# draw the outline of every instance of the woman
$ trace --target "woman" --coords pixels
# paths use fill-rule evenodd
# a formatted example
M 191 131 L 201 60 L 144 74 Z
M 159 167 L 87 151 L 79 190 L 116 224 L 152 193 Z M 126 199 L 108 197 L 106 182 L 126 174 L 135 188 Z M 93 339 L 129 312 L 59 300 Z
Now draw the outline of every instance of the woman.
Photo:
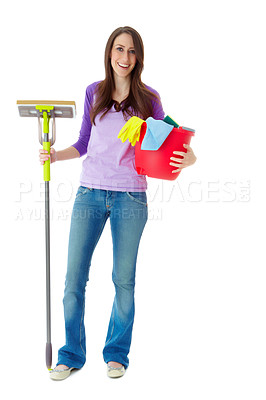
M 159 95 L 155 90 L 142 83 L 141 78 L 143 67 L 144 50 L 141 37 L 135 30 L 129 27 L 115 29 L 107 43 L 105 53 L 105 80 L 91 84 L 86 91 L 83 120 L 78 142 L 66 149 L 58 152 L 52 149 L 49 157 L 46 151 L 40 149 L 40 160 L 42 165 L 51 156 L 51 162 L 76 158 L 87 154 L 83 164 L 79 187 L 75 201 L 71 221 L 68 255 L 68 262 L 63 303 L 64 307 L 66 338 L 66 345 L 59 350 L 57 367 L 50 373 L 50 378 L 58 380 L 67 378 L 73 368 L 81 369 L 86 360 L 86 348 L 84 318 L 85 289 L 88 278 L 92 255 L 108 218 L 110 218 L 113 246 L 113 270 L 112 277 L 115 288 L 115 296 L 103 354 L 104 360 L 107 364 L 107 373 L 109 377 L 122 377 L 129 364 L 128 355 L 130 348 L 134 318 L 134 295 L 136 260 L 140 240 L 147 218 L 146 177 L 137 174 L 134 162 L 134 149 L 129 142 L 122 143 L 117 137 L 120 130 L 128 119 L 135 114 L 144 120 L 151 116 L 155 119 L 164 119 L 164 114 Z M 171 157 L 170 164 L 179 170 L 194 163 L 196 158 L 191 148 L 187 145 L 187 153 L 179 152 L 183 159 Z

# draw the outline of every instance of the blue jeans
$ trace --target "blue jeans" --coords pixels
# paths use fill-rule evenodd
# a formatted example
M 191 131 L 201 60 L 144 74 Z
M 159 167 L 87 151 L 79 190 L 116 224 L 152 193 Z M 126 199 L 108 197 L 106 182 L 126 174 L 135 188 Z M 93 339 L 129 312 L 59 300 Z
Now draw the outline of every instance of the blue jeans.
M 127 368 L 129 363 L 128 354 L 130 349 L 135 308 L 134 299 L 135 277 L 137 254 L 141 236 L 148 217 L 147 198 L 145 192 L 126 192 L 92 189 L 80 186 L 77 193 L 72 214 L 69 240 L 68 261 L 63 304 L 65 321 L 66 343 L 58 352 L 58 364 L 63 364 L 69 367 L 81 368 L 86 360 L 86 342 L 84 320 L 86 283 L 89 279 L 89 272 L 93 253 L 108 218 L 110 217 L 110 221 L 113 245 L 113 267 L 112 278 L 115 288 L 115 296 L 105 344 L 103 351 L 104 362 L 115 361 L 121 363 Z

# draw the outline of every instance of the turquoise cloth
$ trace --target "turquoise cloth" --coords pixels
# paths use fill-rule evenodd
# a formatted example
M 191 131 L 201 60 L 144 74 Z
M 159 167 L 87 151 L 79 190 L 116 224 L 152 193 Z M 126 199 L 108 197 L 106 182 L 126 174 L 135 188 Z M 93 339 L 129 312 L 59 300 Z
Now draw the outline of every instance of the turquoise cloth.
M 163 143 L 166 139 L 174 127 L 174 126 L 167 123 L 161 120 L 156 120 L 151 117 L 150 117 L 145 121 L 147 124 L 147 129 L 141 145 L 141 150 L 154 150 L 154 151 L 158 150 Z

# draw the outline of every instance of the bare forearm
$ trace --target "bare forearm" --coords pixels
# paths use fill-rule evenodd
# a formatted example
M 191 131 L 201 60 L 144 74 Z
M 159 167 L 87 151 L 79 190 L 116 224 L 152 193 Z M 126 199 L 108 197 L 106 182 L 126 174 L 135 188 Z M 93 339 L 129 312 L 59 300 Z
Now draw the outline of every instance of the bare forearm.
M 70 146 L 70 147 L 60 151 L 56 151 L 56 161 L 60 161 L 67 160 L 77 158 L 81 157 L 80 156 L 80 154 L 76 148 L 72 146 Z

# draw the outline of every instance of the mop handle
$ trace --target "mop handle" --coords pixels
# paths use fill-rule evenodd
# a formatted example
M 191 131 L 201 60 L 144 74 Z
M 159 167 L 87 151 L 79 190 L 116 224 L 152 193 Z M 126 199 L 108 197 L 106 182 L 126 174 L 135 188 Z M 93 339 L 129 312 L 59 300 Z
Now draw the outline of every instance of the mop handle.
M 50 157 L 46 162 L 45 160 L 44 167 L 43 171 L 44 173 L 44 181 L 50 181 Z M 50 154 L 50 141 L 46 142 L 43 142 L 43 149 L 48 151 L 48 154 Z
M 49 122 L 50 118 L 47 113 L 47 111 L 43 111 L 43 132 L 44 136 L 43 147 L 44 150 L 48 151 L 48 154 L 50 154 L 50 150 L 49 131 Z M 44 171 L 43 169 L 44 175 L 44 181 L 50 181 L 50 157 L 44 164 Z
M 45 226 L 46 248 L 46 325 L 47 331 L 46 354 L 46 365 L 49 370 L 51 368 L 52 360 L 51 330 L 51 316 L 50 281 L 50 227 L 49 194 L 50 168 L 50 157 L 44 164 L 44 168 L 45 194 Z M 43 120 L 43 149 L 48 151 L 48 155 L 50 153 L 49 126 L 50 116 L 48 113 L 55 108 L 52 106 L 36 106 L 36 109 L 42 114 Z
M 50 154 L 50 150 L 51 144 L 49 138 L 49 126 L 50 116 L 47 114 L 53 110 L 55 106 L 43 106 L 39 105 L 41 106 L 36 106 L 36 109 L 42 113 L 43 121 L 43 149 L 49 152 L 47 153 Z M 50 181 L 50 157 L 48 160 L 44 162 L 43 176 L 45 182 Z

